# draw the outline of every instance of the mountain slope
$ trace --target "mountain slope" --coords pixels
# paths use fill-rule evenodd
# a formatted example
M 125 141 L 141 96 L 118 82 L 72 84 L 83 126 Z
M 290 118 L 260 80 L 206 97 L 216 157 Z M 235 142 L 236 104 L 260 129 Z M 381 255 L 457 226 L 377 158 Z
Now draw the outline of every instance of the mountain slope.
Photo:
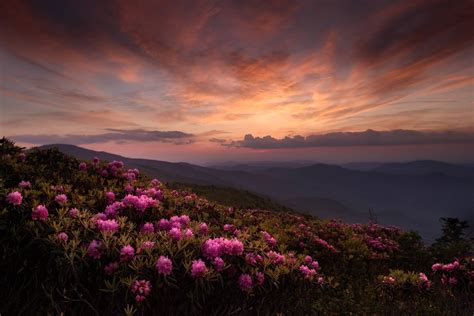
M 221 170 L 197 166 L 185 163 L 173 163 L 143 159 L 132 159 L 106 153 L 92 151 L 69 145 L 50 145 L 46 147 L 57 147 L 62 151 L 82 159 L 90 159 L 95 156 L 110 160 L 122 159 L 129 167 L 139 168 L 151 176 L 156 177 L 164 181 L 237 188 L 267 196 L 284 205 L 298 210 L 302 210 L 317 216 L 331 218 L 335 217 L 352 222 L 367 222 L 370 208 L 381 223 L 398 225 L 406 229 L 418 230 L 427 241 L 432 241 L 439 233 L 438 217 L 447 216 L 467 219 L 474 210 L 474 178 L 448 175 L 440 172 L 424 174 L 397 174 L 373 171 L 350 170 L 339 166 L 320 164 L 294 168 L 276 167 L 260 169 L 255 171 Z

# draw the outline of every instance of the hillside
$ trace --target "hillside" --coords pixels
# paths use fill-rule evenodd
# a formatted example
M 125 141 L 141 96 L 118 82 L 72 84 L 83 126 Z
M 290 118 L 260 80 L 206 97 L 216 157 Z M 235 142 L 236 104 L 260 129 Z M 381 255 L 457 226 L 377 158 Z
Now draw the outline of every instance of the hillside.
M 425 164 L 415 163 L 420 169 L 431 172 L 389 172 L 352 170 L 335 165 L 317 164 L 299 166 L 300 162 L 294 167 L 270 164 L 266 167 L 262 163 L 250 168 L 246 165 L 243 170 L 238 170 L 239 166 L 229 167 L 225 170 L 197 166 L 185 163 L 172 163 L 152 160 L 127 158 L 102 152 L 97 152 L 70 145 L 49 145 L 42 148 L 57 147 L 63 152 L 82 159 L 90 159 L 95 156 L 105 159 L 121 160 L 133 168 L 139 168 L 151 176 L 170 182 L 230 187 L 259 194 L 268 197 L 285 206 L 312 214 L 322 218 L 337 218 L 354 223 L 366 223 L 369 219 L 369 210 L 373 211 L 380 222 L 418 231 L 426 241 L 432 242 L 439 233 L 439 218 L 445 216 L 458 217 L 462 219 L 469 219 L 474 211 L 474 178 L 440 172 L 448 169 L 444 163 L 435 164 L 444 168 L 433 173 L 435 165 L 430 163 L 431 167 L 421 167 Z M 468 167 L 449 165 L 449 170 L 461 170 Z
M 2 140 L 0 196 L 1 277 L 0 296 L 5 299 L 0 307 L 1 314 L 19 314 L 33 310 L 40 314 L 96 313 L 102 315 L 132 314 L 161 315 L 282 314 L 287 315 L 356 313 L 371 314 L 401 313 L 446 314 L 469 314 L 472 310 L 472 278 L 473 260 L 467 243 L 460 238 L 456 244 L 440 243 L 433 249 L 425 247 L 416 233 L 408 233 L 394 227 L 386 227 L 373 223 L 363 225 L 321 220 L 282 209 L 278 211 L 221 206 L 188 191 L 175 190 L 120 161 L 80 161 L 54 150 L 33 150 L 26 153 Z M 214 187 L 205 187 L 210 192 Z

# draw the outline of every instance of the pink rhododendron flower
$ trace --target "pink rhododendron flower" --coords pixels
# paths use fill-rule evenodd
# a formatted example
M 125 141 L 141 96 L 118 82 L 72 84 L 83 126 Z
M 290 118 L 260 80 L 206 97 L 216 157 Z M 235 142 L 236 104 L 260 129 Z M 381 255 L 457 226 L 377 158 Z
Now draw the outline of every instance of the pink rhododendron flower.
M 160 185 L 162 183 L 157 179 L 152 179 L 150 183 L 153 187 L 156 187 Z
M 276 239 L 267 232 L 265 231 L 263 231 L 262 234 L 264 238 L 264 239 L 270 247 L 275 247 L 277 242 Z
M 57 236 L 58 239 L 63 242 L 67 242 L 68 240 L 68 235 L 64 232 L 60 232 Z
M 94 165 L 95 164 L 96 165 L 100 163 L 100 159 L 98 157 L 94 157 L 92 161 Z
M 101 255 L 101 249 L 100 249 L 102 245 L 100 241 L 94 240 L 92 240 L 88 246 L 87 255 L 95 259 L 100 259 Z
M 73 217 L 77 217 L 79 214 L 79 210 L 77 208 L 73 208 L 69 210 L 69 216 L 75 218 Z
M 164 275 L 166 276 L 171 274 L 172 272 L 172 261 L 166 256 L 160 256 L 156 263 L 156 268 L 159 273 Z
M 35 207 L 32 212 L 32 220 L 36 220 L 43 221 L 47 219 L 49 215 L 47 208 L 43 205 L 39 205 Z
M 256 279 L 258 284 L 261 285 L 263 285 L 265 278 L 263 273 L 261 272 L 257 272 L 255 275 L 255 279 Z
M 186 238 L 190 238 L 194 236 L 194 235 L 192 230 L 188 228 L 188 229 L 185 230 L 184 234 Z
M 19 187 L 22 188 L 31 188 L 31 183 L 28 181 L 22 181 L 19 183 Z
M 91 217 L 91 222 L 95 224 L 96 224 L 98 220 L 105 220 L 107 219 L 107 215 L 101 212 L 96 214 Z
M 209 231 L 208 229 L 208 225 L 205 223 L 200 223 L 199 228 L 199 232 L 200 234 L 206 236 L 204 235 L 208 235 Z
M 244 249 L 243 243 L 237 239 L 231 239 L 231 240 L 220 237 L 221 238 L 215 238 L 206 240 L 203 245 L 202 248 L 203 255 L 208 258 L 212 258 L 219 257 L 225 254 L 232 255 L 240 255 L 243 253 Z
M 79 165 L 79 169 L 80 171 L 84 171 L 87 170 L 87 164 L 85 162 L 81 162 Z
M 190 217 L 186 215 L 181 215 L 179 218 L 179 222 L 184 226 L 182 227 L 187 227 L 189 225 L 190 221 Z
M 225 265 L 225 263 L 223 259 L 219 257 L 215 257 L 217 258 L 214 258 L 213 263 L 216 270 L 217 271 L 219 272 L 222 271 Z
M 458 282 L 457 278 L 455 277 L 449 277 L 448 282 L 450 285 L 456 285 Z
M 22 196 L 20 192 L 16 191 L 12 192 L 7 195 L 7 202 L 13 205 L 21 205 L 23 197 Z
M 66 195 L 64 194 L 60 194 L 56 196 L 55 199 L 56 202 L 61 204 L 66 203 L 68 199 Z
M 145 195 L 137 196 L 133 196 L 135 195 L 127 194 L 122 201 L 125 206 L 132 206 L 138 211 L 143 213 L 147 208 L 156 206 L 157 202 L 157 201 Z
M 132 283 L 131 287 L 131 291 L 134 295 L 135 293 L 135 298 L 136 302 L 141 302 L 146 299 L 146 297 L 150 294 L 152 287 L 149 281 L 145 280 L 136 280 Z
M 119 268 L 119 263 L 117 262 L 109 262 L 104 268 L 104 270 L 107 275 L 111 275 L 115 274 L 116 270 L 117 272 Z
M 225 224 L 223 227 L 224 231 L 233 231 L 235 228 L 235 226 L 231 224 Z
M 313 260 L 311 256 L 307 255 L 304 259 L 304 261 L 307 265 L 308 264 L 312 263 Z
M 443 269 L 443 264 L 439 263 L 436 263 L 432 265 L 432 270 L 433 272 L 438 271 Z
M 115 200 L 115 196 L 114 192 L 109 191 L 107 192 L 106 193 L 106 197 L 107 201 L 109 204 L 114 202 Z
M 274 251 L 269 251 L 267 254 L 267 255 L 271 260 L 273 264 L 280 264 L 285 262 L 285 256 L 281 254 Z
M 160 220 L 157 225 L 157 226 L 159 230 L 163 230 L 165 231 L 170 230 L 171 226 L 171 224 L 169 220 L 165 219 L 160 219 Z
M 138 252 L 141 252 L 142 250 L 149 249 L 153 248 L 155 244 L 155 242 L 151 241 L 147 241 L 143 242 Z
M 146 222 L 142 227 L 140 231 L 140 232 L 145 234 L 148 233 L 153 233 L 154 231 L 154 227 L 152 223 L 148 222 Z
M 395 283 L 395 278 L 391 276 L 385 276 L 383 279 L 383 283 L 385 284 L 392 285 Z
M 319 268 L 319 264 L 318 261 L 315 261 L 311 262 L 310 266 L 313 268 L 317 270 Z
M 196 260 L 193 260 L 191 270 L 191 274 L 193 278 L 200 278 L 204 276 L 207 272 L 208 270 L 204 262 L 200 259 Z
M 244 291 L 250 291 L 252 288 L 253 284 L 251 276 L 247 274 L 241 274 L 238 281 L 239 288 Z
M 313 277 L 316 273 L 316 270 L 312 269 L 305 265 L 301 265 L 299 269 L 302 274 L 303 274 L 305 278 L 309 279 Z
M 97 228 L 102 232 L 117 232 L 119 227 L 119 223 L 114 219 L 103 220 L 99 219 L 96 222 Z
M 419 273 L 419 277 L 422 282 L 427 282 L 429 281 L 426 275 L 427 274 L 421 273 Z
M 173 228 L 168 232 L 170 233 L 168 233 L 173 240 L 177 241 L 181 239 L 182 237 L 181 230 L 177 228 Z
M 132 260 L 135 254 L 135 251 L 133 247 L 129 245 L 128 245 L 121 247 L 120 256 L 120 261 L 127 261 Z
M 26 160 L 26 154 L 24 153 L 20 153 L 19 156 L 20 161 L 23 162 Z

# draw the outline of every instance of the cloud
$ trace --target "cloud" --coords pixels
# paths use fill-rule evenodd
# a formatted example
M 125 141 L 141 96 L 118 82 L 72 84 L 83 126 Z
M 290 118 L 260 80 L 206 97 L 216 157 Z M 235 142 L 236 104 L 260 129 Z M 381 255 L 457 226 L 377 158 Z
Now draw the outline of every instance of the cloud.
M 178 145 L 183 144 L 188 144 L 194 142 L 194 136 L 195 135 L 179 131 L 149 131 L 141 129 L 126 130 L 118 129 L 105 129 L 111 133 L 105 133 L 93 135 L 55 135 L 53 134 L 49 135 L 45 134 L 41 135 L 21 135 L 11 136 L 15 141 L 24 142 L 32 144 L 48 144 L 55 143 L 76 144 L 74 145 L 85 144 L 102 143 L 112 141 L 122 143 L 127 141 L 138 142 L 158 142 L 173 143 Z
M 350 126 L 379 129 L 393 129 L 394 125 L 385 120 L 364 122 L 353 118 L 358 115 L 402 112 L 407 109 L 400 105 L 408 98 L 427 94 L 438 99 L 440 93 L 452 93 L 472 85 L 472 0 L 430 0 L 408 1 L 389 0 L 369 1 L 263 1 L 255 0 L 233 1 L 138 1 L 4 0 L 0 12 L 0 52 L 9 58 L 4 64 L 0 89 L 6 100 L 5 121 L 14 122 L 24 113 L 32 114 L 25 118 L 31 126 L 41 126 L 40 135 L 77 134 L 77 130 L 99 131 L 106 127 L 160 126 L 164 129 L 188 130 L 197 135 L 203 130 L 211 129 L 231 131 L 233 139 L 254 128 L 251 132 L 275 134 L 288 129 L 307 135 L 317 126 L 319 132 L 344 129 Z M 436 128 L 457 128 L 472 123 L 449 116 L 453 107 L 466 108 L 472 98 L 469 93 L 456 94 L 456 100 L 436 106 L 436 117 L 450 118 L 438 121 Z M 58 109 L 80 118 L 75 126 L 59 126 L 50 112 Z M 433 124 L 413 114 L 410 120 L 398 118 L 402 128 L 432 129 Z M 107 119 L 90 119 L 81 113 L 100 113 L 105 111 L 110 114 Z M 12 134 L 25 134 L 25 127 L 13 127 Z M 130 118 L 136 125 L 116 125 L 113 121 L 125 122 Z
M 278 139 L 271 136 L 259 137 L 255 137 L 250 134 L 245 135 L 244 139 L 240 141 L 220 142 L 225 146 L 259 149 L 292 148 L 315 147 L 364 146 L 382 146 L 403 145 L 426 144 L 445 144 L 468 143 L 474 143 L 474 133 L 470 132 L 449 131 L 443 132 L 426 132 L 411 130 L 376 131 L 370 129 L 363 132 L 339 132 L 316 135 L 302 136 L 298 135 L 292 137 L 288 136 L 282 139 Z

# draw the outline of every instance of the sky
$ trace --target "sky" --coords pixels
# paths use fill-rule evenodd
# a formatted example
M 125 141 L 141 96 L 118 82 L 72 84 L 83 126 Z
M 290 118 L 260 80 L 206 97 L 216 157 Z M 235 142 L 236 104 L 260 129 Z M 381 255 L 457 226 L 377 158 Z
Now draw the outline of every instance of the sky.
M 204 164 L 225 161 L 278 160 L 311 160 L 330 163 L 357 161 L 406 161 L 420 159 L 432 159 L 456 162 L 474 162 L 474 45 L 474 2 L 461 0 L 353 1 L 319 0 L 303 1 L 249 1 L 245 0 L 189 1 L 3 0 L 0 5 L 0 133 L 27 147 L 53 143 L 67 143 L 129 156 Z

